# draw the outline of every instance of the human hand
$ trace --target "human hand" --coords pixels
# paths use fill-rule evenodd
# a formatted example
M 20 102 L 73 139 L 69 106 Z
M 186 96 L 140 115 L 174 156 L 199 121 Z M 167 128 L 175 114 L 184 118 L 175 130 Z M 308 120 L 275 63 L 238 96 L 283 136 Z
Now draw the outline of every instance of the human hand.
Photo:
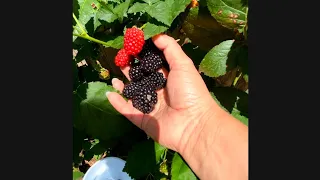
M 107 93 L 107 97 L 114 108 L 130 120 L 134 124 L 143 130 L 156 141 L 170 149 L 180 152 L 184 149 L 188 142 L 190 136 L 195 135 L 195 130 L 199 131 L 201 129 L 212 114 L 212 110 L 219 108 L 211 96 L 203 80 L 194 65 L 192 61 L 183 51 L 178 43 L 173 38 L 166 35 L 159 35 L 153 38 L 154 43 L 163 53 L 170 67 L 170 72 L 168 73 L 163 67 L 159 72 L 163 72 L 167 80 L 166 87 L 157 91 L 158 97 L 158 102 L 155 106 L 154 110 L 149 114 L 144 114 L 132 106 L 131 99 L 127 102 L 118 94 L 114 92 Z M 124 83 L 118 79 L 113 79 L 112 81 L 113 87 L 121 92 L 124 88 Z M 129 67 L 126 67 L 121 70 L 129 80 Z

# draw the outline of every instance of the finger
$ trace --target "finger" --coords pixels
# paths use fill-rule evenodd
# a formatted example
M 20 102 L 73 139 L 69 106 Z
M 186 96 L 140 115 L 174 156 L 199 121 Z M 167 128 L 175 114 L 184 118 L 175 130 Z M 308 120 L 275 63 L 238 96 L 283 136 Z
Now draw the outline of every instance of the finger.
M 184 52 L 181 47 L 175 40 L 175 39 L 169 36 L 162 34 L 161 34 L 152 38 L 154 42 L 155 45 L 163 52 L 168 63 L 170 65 L 170 69 L 180 67 L 181 65 L 194 66 L 192 61 Z
M 116 89 L 122 93 L 122 92 L 124 88 L 124 83 L 120 80 L 117 78 L 113 78 L 111 82 L 112 82 L 112 86 Z
M 120 68 L 123 74 L 125 75 L 128 80 L 130 80 L 129 73 L 130 66 L 127 66 Z
M 131 101 L 125 101 L 122 96 L 121 97 L 118 93 L 112 92 L 107 92 L 106 95 L 108 99 L 111 104 L 117 111 L 123 115 L 128 119 L 134 124 L 140 128 L 141 128 L 141 124 L 143 117 L 143 113 L 139 111 L 135 108 L 132 105 Z

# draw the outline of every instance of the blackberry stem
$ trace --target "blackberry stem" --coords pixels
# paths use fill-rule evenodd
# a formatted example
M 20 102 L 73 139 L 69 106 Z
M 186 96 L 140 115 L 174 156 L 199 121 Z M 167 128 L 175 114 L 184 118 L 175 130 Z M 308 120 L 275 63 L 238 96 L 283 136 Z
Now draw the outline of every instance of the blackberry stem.
M 81 37 L 81 38 L 89 40 L 93 42 L 95 42 L 103 45 L 107 47 L 110 47 L 110 44 L 106 42 L 96 39 L 85 33 L 86 34 L 80 34 L 82 35 L 76 34 L 72 34 L 75 36 Z
M 110 47 L 110 44 L 106 42 L 96 39 L 87 34 L 87 33 L 84 28 L 83 28 L 81 24 L 76 17 L 74 13 L 73 14 L 73 18 L 76 22 L 79 27 L 79 29 L 75 26 L 73 27 L 78 30 L 81 29 L 79 30 L 81 30 L 81 34 L 77 34 L 73 33 L 73 36 L 77 36 L 91 41 L 94 42 L 101 44 L 107 47 Z
M 85 33 L 86 35 L 86 32 L 83 27 L 82 27 L 80 23 L 76 17 L 74 13 L 73 14 L 73 19 L 74 19 L 81 30 L 81 33 L 84 34 Z
M 138 29 L 142 30 L 144 27 L 145 29 L 146 23 L 139 28 Z

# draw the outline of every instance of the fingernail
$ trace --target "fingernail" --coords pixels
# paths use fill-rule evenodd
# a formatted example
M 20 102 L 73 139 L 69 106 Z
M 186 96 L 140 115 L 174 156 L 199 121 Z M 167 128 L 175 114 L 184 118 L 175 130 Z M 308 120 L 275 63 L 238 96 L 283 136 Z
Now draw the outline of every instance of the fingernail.
M 110 93 L 108 90 L 105 94 L 107 98 L 109 93 L 110 95 Z
M 113 85 L 117 80 L 120 80 L 118 78 L 113 78 L 111 81 Z

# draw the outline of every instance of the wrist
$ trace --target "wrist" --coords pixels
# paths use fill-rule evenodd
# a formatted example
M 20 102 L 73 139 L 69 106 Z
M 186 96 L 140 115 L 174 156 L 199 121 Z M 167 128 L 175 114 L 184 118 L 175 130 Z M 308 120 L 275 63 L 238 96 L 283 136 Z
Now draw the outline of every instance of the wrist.
M 179 152 L 200 179 L 238 179 L 243 176 L 247 180 L 248 152 L 247 127 L 237 120 L 233 118 L 230 114 L 222 109 L 214 102 L 211 106 L 211 109 L 206 112 L 200 119 L 198 123 L 187 137 L 184 137 L 185 145 L 180 148 Z
M 199 120 L 190 121 L 195 123 L 195 125 L 190 125 L 192 130 L 186 129 L 179 147 L 178 151 L 186 161 L 188 164 L 197 175 L 201 179 L 202 179 L 198 172 L 202 171 L 202 170 L 206 163 L 215 163 L 211 161 L 208 162 L 208 157 L 213 155 L 211 151 L 216 138 L 219 134 L 221 123 L 222 116 L 225 116 L 224 110 L 219 107 L 213 100 L 208 107 L 206 111 L 200 115 L 195 116 L 194 118 Z

